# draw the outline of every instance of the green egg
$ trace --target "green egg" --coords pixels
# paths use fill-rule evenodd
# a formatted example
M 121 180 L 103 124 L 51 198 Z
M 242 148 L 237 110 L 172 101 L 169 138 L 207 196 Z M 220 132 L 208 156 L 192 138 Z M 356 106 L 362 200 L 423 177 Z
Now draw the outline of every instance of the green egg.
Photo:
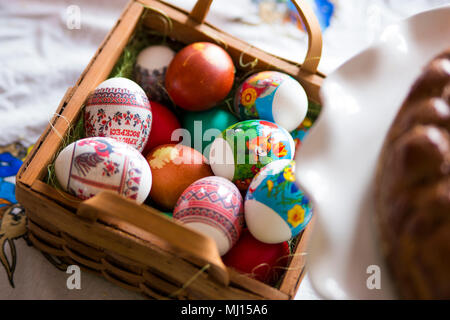
M 161 213 L 165 216 L 169 218 L 173 218 L 173 212 L 162 212 L 161 210 Z
M 182 126 L 190 132 L 190 146 L 200 152 L 208 158 L 210 144 L 213 142 L 216 136 L 221 134 L 222 131 L 239 121 L 236 116 L 226 110 L 217 107 L 206 111 L 196 112 L 185 112 L 182 121 Z

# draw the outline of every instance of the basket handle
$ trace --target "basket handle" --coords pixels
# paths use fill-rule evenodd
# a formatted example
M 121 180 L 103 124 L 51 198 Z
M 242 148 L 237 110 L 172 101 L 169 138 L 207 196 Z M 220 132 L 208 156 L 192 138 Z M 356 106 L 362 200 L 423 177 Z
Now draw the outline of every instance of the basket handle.
M 322 35 L 320 25 L 314 13 L 314 12 L 305 0 L 291 0 L 299 13 L 308 35 L 308 48 L 305 59 L 301 67 L 301 70 L 316 74 L 322 51 Z M 193 20 L 199 23 L 203 23 L 210 8 L 212 0 L 198 0 L 188 16 Z
M 200 233 L 185 227 L 180 223 L 165 217 L 156 210 L 146 206 L 142 206 L 117 194 L 110 191 L 103 191 L 91 198 L 80 203 L 77 214 L 84 218 L 94 221 L 104 218 L 112 218 L 118 221 L 127 223 L 165 241 L 185 258 L 191 262 L 202 267 L 208 264 L 210 265 L 209 270 L 211 276 L 220 283 L 224 285 L 229 285 L 229 274 L 226 267 L 223 263 L 214 240 Z

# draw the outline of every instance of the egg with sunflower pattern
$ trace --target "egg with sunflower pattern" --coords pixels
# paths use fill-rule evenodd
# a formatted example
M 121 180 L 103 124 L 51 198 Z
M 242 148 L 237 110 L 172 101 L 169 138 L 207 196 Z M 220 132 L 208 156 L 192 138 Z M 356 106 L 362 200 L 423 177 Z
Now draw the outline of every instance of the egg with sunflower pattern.
M 270 163 L 260 170 L 251 183 L 245 199 L 245 220 L 248 228 L 252 235 L 258 240 L 265 243 L 279 243 L 287 241 L 300 233 L 307 225 L 311 220 L 313 212 L 312 205 L 307 196 L 297 186 L 295 182 L 295 161 L 291 160 L 278 160 Z
M 209 157 L 210 166 L 215 175 L 223 177 L 235 183 L 242 192 L 246 192 L 252 179 L 259 171 L 264 166 L 273 161 L 281 159 L 293 159 L 295 147 L 294 142 L 290 134 L 283 128 L 272 122 L 261 120 L 246 120 L 235 124 L 229 127 L 216 137 L 210 148 Z
M 301 124 L 307 113 L 308 109 L 308 99 L 305 91 L 298 81 L 287 74 L 275 71 L 263 71 L 252 75 L 245 80 L 236 91 L 234 102 L 235 111 L 239 114 L 242 120 L 251 119 L 262 119 L 274 122 L 283 127 L 289 131 L 295 130 Z

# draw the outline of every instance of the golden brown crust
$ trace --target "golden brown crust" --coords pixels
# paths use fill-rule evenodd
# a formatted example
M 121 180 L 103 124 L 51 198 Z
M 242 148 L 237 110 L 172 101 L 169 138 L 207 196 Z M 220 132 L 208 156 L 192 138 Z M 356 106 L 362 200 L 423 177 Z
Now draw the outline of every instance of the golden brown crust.
M 401 297 L 412 299 L 450 299 L 450 48 L 430 62 L 415 83 L 397 115 L 387 136 L 379 159 L 376 182 L 376 195 L 377 215 L 384 252 L 398 290 Z

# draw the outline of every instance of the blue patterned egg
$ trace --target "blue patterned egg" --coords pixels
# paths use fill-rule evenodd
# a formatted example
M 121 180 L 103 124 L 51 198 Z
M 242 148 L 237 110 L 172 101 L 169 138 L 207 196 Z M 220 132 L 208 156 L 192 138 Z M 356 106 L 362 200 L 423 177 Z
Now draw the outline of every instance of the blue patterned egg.
M 245 199 L 245 220 L 249 230 L 255 238 L 262 242 L 269 243 L 280 243 L 286 241 L 299 234 L 307 225 L 311 219 L 313 213 L 311 204 L 307 196 L 299 189 L 295 183 L 295 161 L 291 160 L 278 160 L 270 163 L 263 168 L 254 178 L 251 183 Z
M 251 76 L 244 81 L 236 92 L 234 103 L 235 110 L 243 120 L 248 119 L 262 119 L 276 123 L 289 131 L 296 129 L 302 122 L 306 115 L 308 110 L 308 101 L 306 93 L 300 83 L 290 76 L 284 73 L 273 71 L 262 71 Z

